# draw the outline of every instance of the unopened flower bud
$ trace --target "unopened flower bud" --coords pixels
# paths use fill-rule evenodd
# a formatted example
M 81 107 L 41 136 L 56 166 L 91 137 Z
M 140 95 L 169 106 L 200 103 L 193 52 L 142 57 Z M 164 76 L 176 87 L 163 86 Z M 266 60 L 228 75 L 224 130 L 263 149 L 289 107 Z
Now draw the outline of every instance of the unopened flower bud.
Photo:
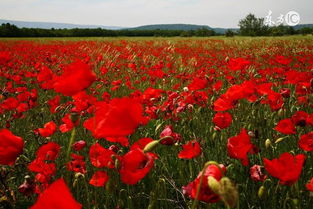
M 152 141 L 146 145 L 143 151 L 145 152 L 149 152 L 153 151 L 160 142 L 159 140 L 154 140 Z
M 84 178 L 85 176 L 85 175 L 79 172 L 76 172 L 75 175 L 75 179 L 77 179 L 81 177 Z
M 266 188 L 262 185 L 259 189 L 258 192 L 258 196 L 260 199 L 263 198 L 264 194 Z
M 270 139 L 266 139 L 265 143 L 265 147 L 268 148 L 272 145 L 272 144 Z
M 235 207 L 238 201 L 239 197 L 238 191 L 234 184 L 233 184 L 229 178 L 225 177 L 223 177 L 220 181 L 220 195 L 222 199 L 227 206 L 231 208 Z
M 275 142 L 275 144 L 280 143 L 282 141 L 283 141 L 284 138 L 282 137 L 280 138 L 278 138 Z
M 220 185 L 218 181 L 212 176 L 208 176 L 208 183 L 209 187 L 214 193 L 218 194 L 220 193 L 219 189 L 220 191 Z

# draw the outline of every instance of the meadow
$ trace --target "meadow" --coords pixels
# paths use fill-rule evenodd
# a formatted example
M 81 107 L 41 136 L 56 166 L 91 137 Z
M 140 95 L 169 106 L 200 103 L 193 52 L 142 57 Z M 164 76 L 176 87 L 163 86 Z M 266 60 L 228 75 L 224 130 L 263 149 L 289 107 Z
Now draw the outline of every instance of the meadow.
M 218 37 L 208 38 L 82 38 L 0 39 L 0 208 L 64 209 L 69 208 L 103 209 L 180 208 L 236 208 L 259 209 L 295 208 L 310 209 L 313 204 L 313 95 L 313 36 L 289 36 L 277 38 L 262 37 L 254 38 L 237 37 L 231 38 Z

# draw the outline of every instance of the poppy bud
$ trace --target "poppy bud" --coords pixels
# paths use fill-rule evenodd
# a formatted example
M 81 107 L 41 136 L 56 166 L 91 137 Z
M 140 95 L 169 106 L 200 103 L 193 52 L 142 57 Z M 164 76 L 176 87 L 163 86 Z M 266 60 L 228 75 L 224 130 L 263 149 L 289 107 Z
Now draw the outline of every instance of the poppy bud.
M 212 136 L 213 141 L 216 137 L 217 133 L 215 131 Z
M 153 151 L 160 142 L 160 140 L 154 140 L 152 141 L 146 145 L 143 151 L 146 153 L 146 152 L 150 152 Z
M 265 147 L 268 148 L 271 146 L 272 146 L 271 140 L 270 139 L 266 139 L 265 143 Z
M 208 179 L 208 183 L 209 187 L 214 193 L 218 194 L 220 193 L 219 189 L 220 191 L 220 184 L 213 176 L 209 176 Z
M 77 184 L 78 180 L 76 178 L 73 182 L 73 187 L 75 188 Z
M 262 185 L 259 189 L 258 192 L 258 196 L 260 199 L 263 198 L 265 190 L 267 189 Z
M 85 178 L 85 175 L 79 172 L 76 172 L 75 175 L 75 179 L 79 179 L 80 177 Z
M 297 209 L 299 205 L 299 200 L 295 198 L 293 199 L 292 200 L 292 201 L 294 205 L 294 207 L 295 205 Z
M 236 205 L 238 201 L 239 195 L 237 189 L 234 184 L 233 184 L 229 178 L 225 177 L 223 177 L 220 182 L 220 195 L 222 199 L 227 206 L 231 208 L 236 206 Z
M 282 117 L 284 113 L 284 110 L 282 109 L 280 109 L 277 114 L 278 114 L 279 117 Z
M 278 138 L 275 142 L 275 144 L 279 143 L 283 141 L 284 137 L 280 137 L 282 138 Z
M 114 162 L 114 166 L 118 171 L 120 168 L 120 161 L 116 158 Z
M 113 187 L 112 182 L 110 179 L 109 179 L 107 183 L 105 185 L 105 190 L 110 192 L 111 190 L 112 192 L 112 185 Z

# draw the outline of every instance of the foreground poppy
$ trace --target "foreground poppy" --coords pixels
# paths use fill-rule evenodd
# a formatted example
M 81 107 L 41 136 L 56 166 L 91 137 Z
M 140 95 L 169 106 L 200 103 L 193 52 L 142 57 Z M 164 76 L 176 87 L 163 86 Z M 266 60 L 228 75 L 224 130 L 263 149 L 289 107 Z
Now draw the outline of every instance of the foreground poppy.
M 118 137 L 124 137 L 129 135 L 133 133 L 138 126 L 147 122 L 145 117 L 143 117 L 143 108 L 141 104 L 137 100 L 127 97 L 122 98 L 116 98 L 111 100 L 109 104 L 104 102 L 100 102 L 96 105 L 95 116 L 89 119 L 84 122 L 84 127 L 92 132 L 92 133 L 95 138 Z
M 31 208 L 32 209 L 81 209 L 82 205 L 77 202 L 73 197 L 69 189 L 65 183 L 63 179 L 58 179 L 47 188 L 39 197 L 36 202 Z
M 285 185 L 291 185 L 293 184 L 299 179 L 306 156 L 303 154 L 299 154 L 295 156 L 291 154 L 286 152 L 286 153 L 281 154 L 279 158 L 276 158 L 272 160 L 269 160 L 265 158 L 263 158 L 265 168 L 269 173 L 271 175 L 279 179 L 279 183 Z
M 96 77 L 96 75 L 92 71 L 89 65 L 86 64 L 81 61 L 77 61 L 65 67 L 65 68 L 62 75 L 58 76 L 56 76 L 54 82 L 53 87 L 56 92 L 61 93 L 66 96 L 72 96 L 87 88 L 95 81 Z
M 10 130 L 6 129 L 2 129 L 1 131 L 0 129 L 0 165 L 12 165 L 15 163 L 16 159 L 23 151 L 24 143 L 22 138 L 14 135 Z
M 199 193 L 198 200 L 210 203 L 218 202 L 221 198 L 211 190 L 208 184 L 208 178 L 209 176 L 213 177 L 218 181 L 223 177 L 225 172 L 226 172 L 226 169 L 223 164 L 218 166 L 213 164 L 208 166 L 204 172 L 205 173 L 200 172 L 195 180 L 191 182 L 187 185 L 182 187 L 183 194 L 188 196 L 189 198 L 194 199 L 196 198 L 197 191 L 199 186 L 200 186 L 200 191 Z M 202 184 L 200 185 L 200 181 L 202 175 L 203 175 Z

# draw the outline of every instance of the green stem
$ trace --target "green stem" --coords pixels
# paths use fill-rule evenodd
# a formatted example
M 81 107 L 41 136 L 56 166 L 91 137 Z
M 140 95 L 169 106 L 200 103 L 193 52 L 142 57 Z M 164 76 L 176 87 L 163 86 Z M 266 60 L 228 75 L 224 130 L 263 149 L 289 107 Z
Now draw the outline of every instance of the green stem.
M 67 163 L 69 161 L 71 148 L 73 143 L 74 143 L 75 135 L 76 132 L 75 127 L 72 129 L 70 141 L 69 142 L 67 151 L 66 156 Z

